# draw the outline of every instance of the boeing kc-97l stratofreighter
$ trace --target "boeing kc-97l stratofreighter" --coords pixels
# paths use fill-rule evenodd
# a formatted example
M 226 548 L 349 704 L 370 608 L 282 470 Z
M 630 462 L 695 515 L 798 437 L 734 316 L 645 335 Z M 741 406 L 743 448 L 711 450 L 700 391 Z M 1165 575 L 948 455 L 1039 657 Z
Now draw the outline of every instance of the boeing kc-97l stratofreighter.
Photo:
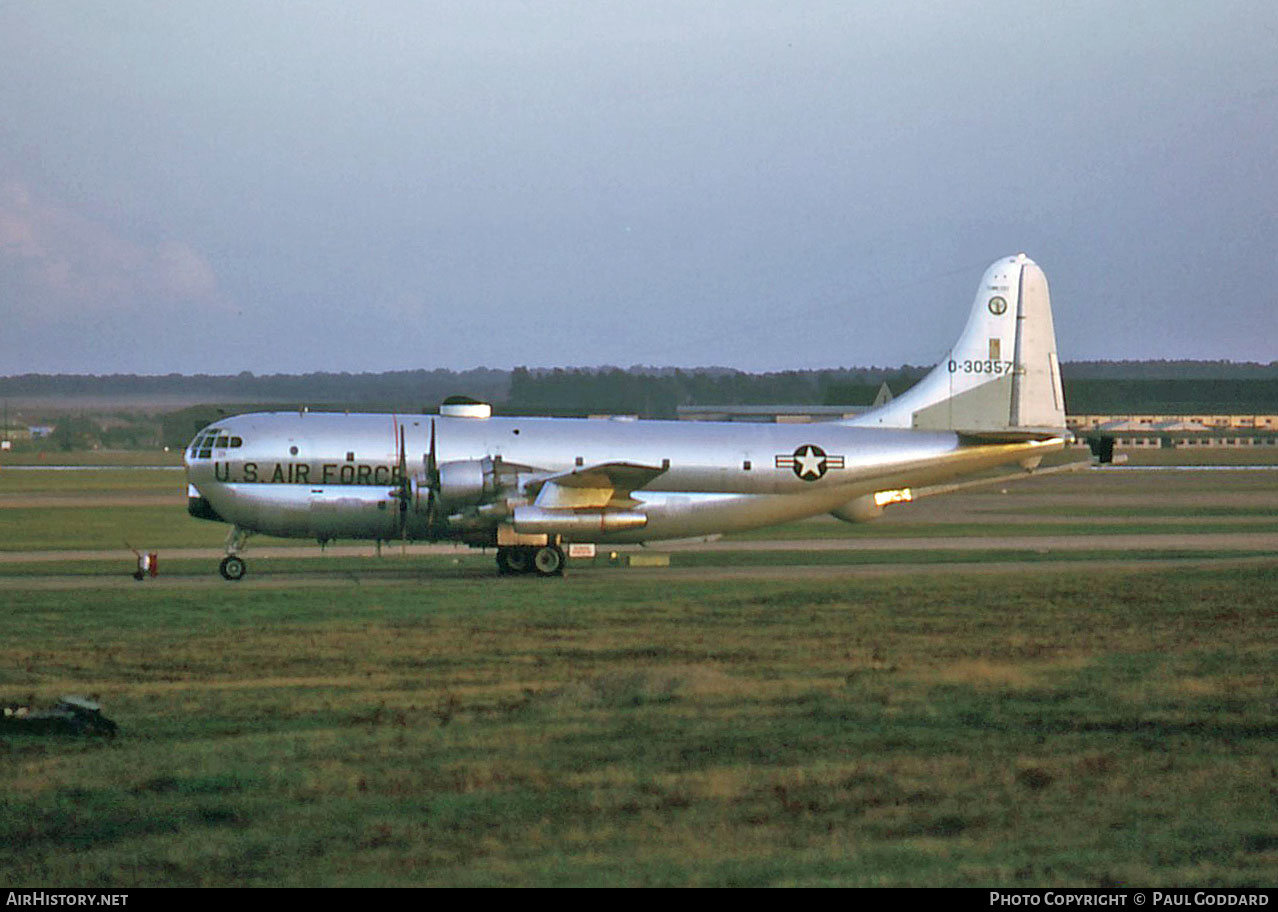
M 1037 466 L 1044 455 L 1060 450 L 1068 440 L 1048 285 L 1041 269 L 1023 254 L 998 260 L 983 275 L 966 327 L 947 357 L 915 386 L 886 404 L 847 419 L 807 424 L 755 424 L 642 420 L 493 417 L 489 405 L 469 400 L 446 402 L 435 415 L 310 413 L 255 413 L 226 418 L 199 432 L 186 453 L 190 514 L 232 524 L 220 573 L 229 580 L 241 579 L 247 568 L 239 553 L 249 533 L 319 539 L 455 541 L 494 549 L 502 573 L 562 574 L 566 543 L 642 543 L 748 530 L 828 513 L 851 523 L 871 518 L 908 488 L 942 482 L 1003 465 Z

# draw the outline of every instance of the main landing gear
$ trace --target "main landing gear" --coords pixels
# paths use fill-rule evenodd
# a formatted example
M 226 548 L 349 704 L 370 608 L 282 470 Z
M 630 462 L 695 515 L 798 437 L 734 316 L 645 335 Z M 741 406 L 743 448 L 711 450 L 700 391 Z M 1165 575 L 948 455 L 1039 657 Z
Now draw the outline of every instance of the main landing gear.
M 535 573 L 541 576 L 562 576 L 564 571 L 565 555 L 561 548 L 554 544 L 542 546 L 515 546 L 498 548 L 496 560 L 499 573 L 509 575 Z
M 219 571 L 222 577 L 229 581 L 237 581 L 243 578 L 247 571 L 246 563 L 238 556 L 238 552 L 242 549 L 251 533 L 251 531 L 234 526 L 228 535 L 225 545 L 226 555 L 219 565 Z

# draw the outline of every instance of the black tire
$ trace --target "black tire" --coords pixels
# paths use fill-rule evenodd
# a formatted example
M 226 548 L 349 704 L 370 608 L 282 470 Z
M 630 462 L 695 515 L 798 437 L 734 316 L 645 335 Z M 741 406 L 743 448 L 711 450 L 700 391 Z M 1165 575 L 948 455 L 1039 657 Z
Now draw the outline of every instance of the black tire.
M 532 570 L 532 556 L 529 549 L 521 547 L 498 548 L 497 559 L 497 564 L 500 574 L 507 575 L 523 574 Z
M 565 558 L 564 553 L 558 546 L 549 545 L 536 550 L 533 563 L 536 571 L 540 576 L 562 576 L 564 569 Z
M 229 581 L 237 581 L 243 578 L 247 570 L 245 562 L 241 559 L 235 556 L 228 556 L 222 560 L 219 566 L 219 571 L 223 578 Z

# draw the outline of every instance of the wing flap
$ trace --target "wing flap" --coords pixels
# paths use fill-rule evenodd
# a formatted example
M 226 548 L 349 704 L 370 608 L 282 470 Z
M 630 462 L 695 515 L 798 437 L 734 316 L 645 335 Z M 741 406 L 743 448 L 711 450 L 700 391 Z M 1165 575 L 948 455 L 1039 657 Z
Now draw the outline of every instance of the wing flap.
M 536 506 L 546 509 L 600 509 L 623 504 L 630 501 L 631 492 L 645 485 L 663 473 L 666 469 L 632 463 L 614 462 L 599 464 L 549 476 L 536 482 Z M 529 494 L 534 493 L 534 486 L 529 485 Z

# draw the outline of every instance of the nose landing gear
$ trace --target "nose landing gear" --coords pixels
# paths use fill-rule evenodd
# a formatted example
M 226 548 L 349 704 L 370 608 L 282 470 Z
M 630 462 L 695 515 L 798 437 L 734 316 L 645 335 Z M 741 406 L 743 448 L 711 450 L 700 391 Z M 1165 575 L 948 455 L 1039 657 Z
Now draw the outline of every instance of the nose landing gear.
M 252 532 L 234 525 L 227 538 L 225 545 L 226 555 L 219 565 L 219 571 L 222 577 L 229 581 L 237 581 L 243 578 L 247 571 L 246 563 L 238 556 L 238 552 L 242 549 Z
M 223 578 L 229 581 L 238 581 L 244 576 L 247 570 L 245 562 L 237 556 L 229 555 L 219 563 L 219 571 Z

